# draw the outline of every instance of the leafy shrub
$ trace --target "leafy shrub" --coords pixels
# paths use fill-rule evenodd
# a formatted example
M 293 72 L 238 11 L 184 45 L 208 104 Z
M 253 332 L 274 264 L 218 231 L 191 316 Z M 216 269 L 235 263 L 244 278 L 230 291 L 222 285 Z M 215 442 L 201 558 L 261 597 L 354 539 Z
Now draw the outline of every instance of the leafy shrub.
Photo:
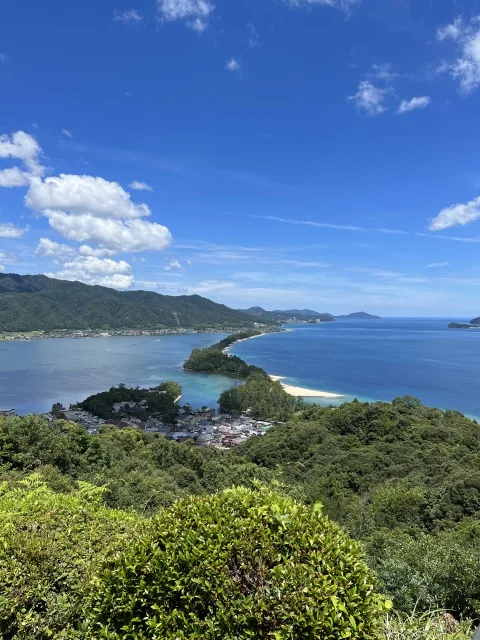
M 79 491 L 69 494 L 56 494 L 46 487 L 39 474 L 33 474 L 14 487 L 5 482 L 0 485 L 0 639 L 5 640 L 45 640 L 49 638 L 73 638 L 73 625 L 88 589 L 92 573 L 98 565 L 99 560 L 110 549 L 120 549 L 126 535 L 131 533 L 139 517 L 101 506 L 102 489 L 81 482 Z
M 230 489 L 211 497 L 191 497 L 177 503 L 153 520 L 145 535 L 136 540 L 107 567 L 94 589 L 95 596 L 86 609 L 91 637 L 113 640 L 178 639 L 230 640 L 271 638 L 277 640 L 296 638 L 354 638 L 364 640 L 376 638 L 382 611 L 389 605 L 373 591 L 372 576 L 363 561 L 358 546 L 316 508 L 307 507 L 265 488 L 255 489 Z
M 435 609 L 447 609 L 457 617 L 477 617 L 480 610 L 480 521 L 464 521 L 454 529 L 430 535 L 421 534 L 415 537 L 399 532 L 378 532 L 368 544 L 371 562 L 386 590 L 393 598 L 395 606 L 402 611 L 409 612 L 413 610 L 424 611 Z

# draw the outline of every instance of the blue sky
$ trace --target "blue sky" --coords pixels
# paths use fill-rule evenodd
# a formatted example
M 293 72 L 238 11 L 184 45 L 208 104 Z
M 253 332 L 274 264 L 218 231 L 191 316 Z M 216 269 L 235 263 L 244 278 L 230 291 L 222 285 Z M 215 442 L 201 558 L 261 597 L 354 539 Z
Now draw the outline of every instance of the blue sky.
M 0 77 L 3 93 L 0 123 L 0 267 L 4 272 L 40 273 L 123 289 L 142 288 L 173 295 L 197 293 L 240 309 L 253 305 L 275 308 L 307 307 L 337 313 L 363 309 L 385 315 L 476 316 L 480 311 L 480 150 L 477 131 L 480 102 L 480 1 L 474 0 L 245 0 L 235 3 L 224 0 L 84 0 L 81 5 L 53 0 L 47 5 L 33 0 L 17 0 L 4 6 L 0 23 Z

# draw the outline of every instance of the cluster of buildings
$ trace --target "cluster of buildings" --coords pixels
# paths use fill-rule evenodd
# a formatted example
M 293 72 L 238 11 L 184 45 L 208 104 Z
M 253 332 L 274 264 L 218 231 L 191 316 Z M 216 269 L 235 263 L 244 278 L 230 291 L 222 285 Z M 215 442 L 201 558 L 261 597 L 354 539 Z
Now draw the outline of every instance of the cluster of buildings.
M 62 412 L 66 419 L 81 425 L 92 435 L 97 435 L 102 424 L 111 424 L 120 429 L 133 428 L 152 433 L 157 433 L 170 440 L 179 442 L 192 441 L 198 446 L 211 446 L 219 448 L 229 448 L 234 447 L 242 443 L 252 436 L 261 435 L 274 423 L 266 421 L 260 421 L 245 415 L 235 416 L 226 414 L 218 416 L 215 409 L 210 408 L 195 410 L 180 408 L 178 417 L 174 425 L 168 424 L 157 418 L 151 417 L 145 420 L 131 416 L 105 420 L 97 417 L 86 411 L 76 409 L 66 410 Z M 114 404 L 113 409 L 119 412 L 126 404 L 133 405 L 137 403 L 118 403 L 118 407 Z M 52 414 L 45 414 L 48 419 L 53 420 Z

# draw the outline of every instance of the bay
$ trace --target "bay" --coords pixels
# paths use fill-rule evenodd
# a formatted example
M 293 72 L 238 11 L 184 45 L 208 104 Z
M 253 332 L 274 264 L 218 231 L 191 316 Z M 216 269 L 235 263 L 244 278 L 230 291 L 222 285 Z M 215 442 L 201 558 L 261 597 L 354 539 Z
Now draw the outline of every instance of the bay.
M 340 320 L 319 325 L 288 326 L 291 332 L 265 335 L 257 339 L 244 341 L 233 346 L 231 352 L 251 364 L 262 367 L 271 374 L 285 377 L 284 382 L 296 386 L 342 394 L 343 398 L 335 401 L 316 398 L 307 401 L 326 405 L 337 404 L 357 398 L 362 401 L 390 401 L 396 397 L 409 394 L 417 397 L 426 405 L 440 408 L 457 410 L 474 417 L 480 415 L 480 395 L 477 390 L 480 374 L 480 330 L 447 329 L 447 325 L 453 318 L 386 318 L 379 320 Z
M 182 367 L 193 348 L 207 347 L 225 337 L 225 333 L 124 337 L 106 337 L 79 339 L 54 339 L 20 342 L 0 342 L 0 410 L 13 408 L 21 414 L 47 412 L 56 401 L 68 406 L 93 394 L 107 389 L 122 382 L 129 386 L 151 387 L 167 380 L 178 381 L 182 386 L 183 392 L 182 401 L 191 403 L 192 407 L 215 406 L 221 392 L 233 386 L 237 381 L 225 376 L 191 373 L 184 371 Z

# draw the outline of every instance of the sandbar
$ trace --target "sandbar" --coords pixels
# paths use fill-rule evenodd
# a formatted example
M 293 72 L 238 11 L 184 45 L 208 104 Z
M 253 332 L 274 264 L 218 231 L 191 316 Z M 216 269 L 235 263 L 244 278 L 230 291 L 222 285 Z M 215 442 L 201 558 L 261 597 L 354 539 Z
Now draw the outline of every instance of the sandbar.
M 281 376 L 271 375 L 270 374 L 270 378 L 275 381 L 280 381 L 284 390 L 289 394 L 293 396 L 300 397 L 318 397 L 330 399 L 336 399 L 344 397 L 343 395 L 324 391 L 308 389 L 287 384 L 281 381 L 285 378 Z

